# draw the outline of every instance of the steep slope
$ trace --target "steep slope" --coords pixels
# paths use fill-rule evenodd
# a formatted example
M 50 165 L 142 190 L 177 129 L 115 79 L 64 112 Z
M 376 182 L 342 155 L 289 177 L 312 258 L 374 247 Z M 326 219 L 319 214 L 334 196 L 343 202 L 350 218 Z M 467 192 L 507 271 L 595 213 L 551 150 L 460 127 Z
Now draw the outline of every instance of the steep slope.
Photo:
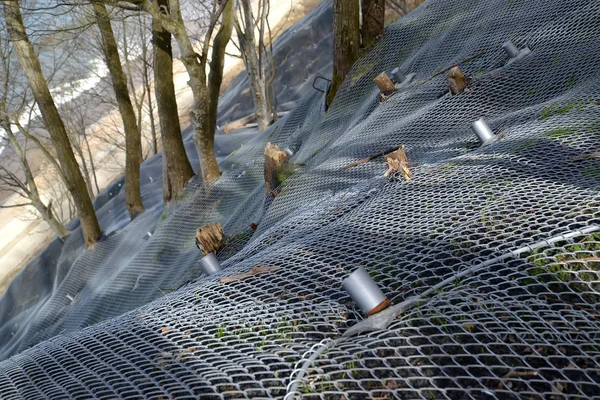
M 65 244 L 57 269 L 59 278 L 50 298 L 20 321 L 20 337 L 8 342 L 7 353 L 21 352 L 0 364 L 0 397 L 103 398 L 287 398 L 356 399 L 385 398 L 590 398 L 599 392 L 600 323 L 598 319 L 600 236 L 600 163 L 596 156 L 582 157 L 600 150 L 600 51 L 598 47 L 600 3 L 586 0 L 545 2 L 431 0 L 389 28 L 378 46 L 354 67 L 329 110 L 324 109 L 324 94 L 315 91 L 305 96 L 294 111 L 221 162 L 222 178 L 208 190 L 192 181 L 183 199 L 161 217 L 160 202 L 122 230 L 117 215 L 101 217 L 116 233 L 91 251 L 83 252 L 75 237 Z M 403 313 L 368 332 L 336 341 L 363 318 L 341 286 L 342 279 L 357 266 L 365 267 L 395 306 L 414 299 Z M 219 255 L 225 271 L 211 277 L 199 275 L 199 253 L 192 243 L 195 227 L 219 220 L 232 241 Z M 293 149 L 298 171 L 286 181 L 276 198 L 264 197 L 263 150 L 268 141 Z M 388 181 L 382 157 L 350 169 L 343 166 L 402 144 L 406 145 L 413 180 Z M 397 66 L 416 77 L 382 103 L 372 78 Z M 471 57 L 459 67 L 473 78 L 470 90 L 457 96 L 446 95 L 447 83 L 439 71 Z M 468 126 L 483 116 L 502 139 L 483 148 Z M 533 51 L 519 60 L 509 63 L 500 46 L 508 39 Z M 247 272 L 255 266 L 271 266 L 271 272 L 225 284 L 218 279 Z M 126 213 L 109 202 L 100 212 Z M 315 364 L 298 362 L 314 354 Z M 291 372 L 302 366 L 309 375 Z M 249 228 L 251 221 L 259 224 L 256 233 Z

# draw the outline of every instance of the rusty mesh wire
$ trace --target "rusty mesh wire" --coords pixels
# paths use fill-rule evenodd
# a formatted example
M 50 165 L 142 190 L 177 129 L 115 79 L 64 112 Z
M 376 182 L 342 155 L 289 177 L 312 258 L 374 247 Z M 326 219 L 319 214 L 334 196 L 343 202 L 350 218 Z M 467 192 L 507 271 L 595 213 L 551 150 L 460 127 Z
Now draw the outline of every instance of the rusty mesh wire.
M 376 49 L 355 65 L 327 113 L 321 92 L 306 96 L 294 111 L 221 162 L 222 178 L 207 190 L 195 180 L 177 203 L 163 212 L 159 185 L 147 190 L 145 199 L 156 199 L 143 215 L 86 253 L 77 234 L 66 243 L 58 267 L 60 277 L 51 295 L 4 326 L 4 356 L 13 356 L 0 364 L 0 398 L 186 398 L 429 399 L 582 399 L 600 395 L 600 230 L 600 161 L 592 154 L 600 150 L 600 3 L 596 1 L 429 0 L 413 13 L 389 27 Z M 381 326 L 343 337 L 354 325 L 367 323 L 340 284 L 357 265 L 366 268 L 395 306 L 418 299 Z M 219 220 L 231 242 L 218 256 L 225 270 L 211 277 L 201 276 L 193 238 L 196 227 Z M 287 179 L 276 198 L 264 195 L 263 152 L 267 140 L 292 149 L 296 173 Z M 410 182 L 385 179 L 382 157 L 348 170 L 344 165 L 404 143 L 414 176 Z M 416 74 L 412 82 L 380 104 L 373 77 L 399 66 L 403 72 Z M 460 68 L 472 78 L 470 91 L 450 97 L 443 74 L 428 80 L 436 72 L 485 50 Z M 503 139 L 483 148 L 468 126 L 482 116 Z M 507 39 L 533 52 L 510 65 L 501 47 Z M 268 273 L 223 284 L 219 278 L 244 273 L 257 266 L 271 267 Z M 123 205 L 110 203 L 112 217 L 101 213 L 104 226 L 116 226 L 126 211 Z M 259 225 L 256 233 L 249 228 L 251 221 Z

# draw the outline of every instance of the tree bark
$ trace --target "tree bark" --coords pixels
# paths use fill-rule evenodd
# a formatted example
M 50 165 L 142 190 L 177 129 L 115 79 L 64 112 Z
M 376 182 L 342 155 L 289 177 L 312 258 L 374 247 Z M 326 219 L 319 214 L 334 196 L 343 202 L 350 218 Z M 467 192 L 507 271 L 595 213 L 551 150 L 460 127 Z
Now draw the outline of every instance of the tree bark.
M 81 167 L 84 177 L 90 198 L 90 199 L 94 200 L 94 194 L 91 177 L 83 151 L 80 143 L 72 143 L 75 151 L 79 157 L 81 161 Z M 78 140 L 78 138 L 74 138 L 74 141 Z
M 360 21 L 359 16 L 360 12 L 359 2 L 356 0 L 334 0 L 333 33 L 333 76 L 332 83 L 327 98 L 327 104 L 330 105 L 336 95 L 337 91 L 355 62 L 359 58 L 360 42 Z
M 213 49 L 210 64 L 210 72 L 208 80 L 208 110 L 204 135 L 201 146 L 204 150 L 209 152 L 212 157 L 204 157 L 207 171 L 209 171 L 210 177 L 206 177 L 205 170 L 203 166 L 203 172 L 205 179 L 210 180 L 216 179 L 220 176 L 218 166 L 214 152 L 214 140 L 218 108 L 218 104 L 223 76 L 224 60 L 226 47 L 231 38 L 233 27 L 234 6 L 235 0 L 228 0 L 223 10 L 221 18 L 221 25 L 213 41 Z
M 185 184 L 193 177 L 194 173 L 186 153 L 182 138 L 173 80 L 173 66 L 171 40 L 171 34 L 162 28 L 161 24 L 153 18 L 152 29 L 154 52 L 154 89 L 158 110 L 163 146 L 163 200 L 167 202 L 184 189 Z M 158 7 L 168 7 L 168 0 L 157 0 Z
M 138 130 L 135 113 L 129 95 L 127 84 L 127 79 L 123 71 L 117 47 L 108 13 L 104 4 L 98 1 L 93 1 L 92 4 L 103 41 L 103 49 L 123 123 L 126 141 L 125 198 L 131 220 L 144 211 L 140 188 L 140 166 L 142 159 L 141 136 Z
M 362 0 L 362 26 L 361 30 L 362 40 L 362 47 L 367 50 L 374 46 L 384 33 L 385 15 L 385 0 Z
M 87 150 L 89 159 L 90 160 L 90 164 L 92 176 L 93 177 L 96 190 L 96 193 L 100 193 L 100 191 L 97 178 L 96 170 L 88 138 L 86 133 L 84 131 L 83 135 Z
M 254 18 L 249 0 L 241 0 L 240 4 L 243 12 L 243 32 L 242 27 L 238 22 L 236 28 L 243 60 L 250 80 L 250 85 L 255 107 L 255 112 L 258 124 L 260 133 L 269 127 L 271 120 L 271 111 L 268 104 L 268 95 L 266 86 L 265 69 L 261 62 L 265 57 L 258 58 L 256 46 L 257 46 L 254 31 Z M 257 50 L 260 52 L 264 49 L 264 45 Z M 261 17 L 261 24 L 263 16 L 266 19 L 266 14 Z M 267 9 L 264 5 L 262 9 Z
M 42 72 L 40 63 L 28 38 L 23 22 L 18 1 L 14 0 L 4 0 L 3 5 L 4 16 L 10 39 L 14 46 L 20 63 L 27 78 L 32 92 L 41 112 L 44 122 L 54 144 L 62 168 L 65 185 L 73 197 L 80 219 L 85 246 L 88 247 L 96 242 L 101 236 L 101 231 L 84 181 L 77 163 L 63 122 L 53 100 Z

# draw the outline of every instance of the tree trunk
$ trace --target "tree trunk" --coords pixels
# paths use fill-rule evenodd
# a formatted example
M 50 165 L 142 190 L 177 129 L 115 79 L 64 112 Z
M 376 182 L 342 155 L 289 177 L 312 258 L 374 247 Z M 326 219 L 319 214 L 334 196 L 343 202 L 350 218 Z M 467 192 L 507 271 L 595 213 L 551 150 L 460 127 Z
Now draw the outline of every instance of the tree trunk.
M 93 1 L 93 6 L 98 25 L 102 36 L 104 52 L 124 127 L 126 140 L 125 194 L 127 207 L 132 220 L 138 215 L 144 211 L 140 190 L 140 164 L 142 159 L 141 138 L 137 126 L 135 113 L 129 95 L 127 80 L 122 68 L 117 47 L 108 13 L 105 6 L 97 1 Z
M 233 28 L 234 5 L 235 1 L 229 0 L 224 9 L 221 18 L 221 24 L 213 42 L 213 47 L 208 84 L 207 98 L 208 102 L 208 111 L 206 114 L 203 136 L 200 140 L 200 147 L 203 152 L 201 165 L 204 178 L 208 181 L 218 179 L 220 175 L 217 162 L 214 153 L 214 141 L 216 126 L 218 103 L 223 75 L 224 60 L 226 47 L 230 39 Z
M 142 64 L 142 77 L 145 90 L 144 91 L 148 96 L 148 116 L 150 121 L 150 125 L 152 148 L 152 154 L 155 155 L 158 151 L 158 141 L 154 116 L 154 109 L 152 95 L 152 86 L 149 75 L 149 69 L 148 50 L 146 32 L 147 27 L 145 25 L 142 21 L 141 17 L 138 17 L 138 22 L 140 30 L 140 34 L 142 50 L 142 54 L 141 58 Z M 142 105 L 144 101 L 142 98 Z
M 94 194 L 93 190 L 91 177 L 88 168 L 87 163 L 80 144 L 74 144 L 74 148 L 81 160 L 81 168 L 84 175 L 84 180 L 85 180 L 89 195 L 92 200 L 94 199 Z
M 193 177 L 194 173 L 186 153 L 182 138 L 173 80 L 173 66 L 171 42 L 171 34 L 162 28 L 159 22 L 153 19 L 152 26 L 154 53 L 154 87 L 157 104 L 163 145 L 163 200 L 167 202 L 184 189 L 185 184 Z M 158 0 L 158 6 L 163 7 L 168 7 L 168 0 Z
M 80 219 L 85 246 L 88 247 L 96 242 L 101 236 L 101 231 L 84 181 L 74 155 L 65 127 L 52 98 L 45 79 L 43 75 L 39 61 L 27 36 L 21 15 L 18 0 L 5 0 L 3 4 L 5 20 L 10 37 L 16 51 L 20 63 L 27 78 L 32 92 L 41 112 L 44 122 L 54 144 L 62 168 L 65 185 L 73 197 Z
M 268 94 L 266 89 L 265 70 L 261 64 L 258 56 L 256 52 L 256 42 L 254 32 L 254 21 L 249 0 L 241 0 L 241 6 L 244 14 L 243 23 L 244 21 L 243 33 L 240 26 L 237 30 L 242 55 L 251 85 L 250 85 L 255 107 L 255 112 L 258 124 L 259 131 L 261 132 L 267 129 L 271 121 L 271 111 L 268 104 Z M 258 48 L 259 53 L 263 50 L 264 46 Z
M 150 125 L 152 145 L 152 154 L 154 155 L 158 153 L 158 142 L 157 138 L 156 125 L 154 117 L 154 108 L 152 98 L 152 94 L 151 85 L 148 72 L 148 68 L 144 55 L 143 66 L 143 75 L 144 83 L 148 97 L 148 104 Z
M 94 162 L 93 157 L 89 143 L 86 133 L 84 132 L 83 134 L 90 162 L 91 171 L 95 186 L 96 190 L 96 193 L 100 193 L 99 185 L 98 184 L 96 170 Z
M 362 0 L 362 26 L 361 30 L 362 38 L 362 45 L 363 49 L 369 49 L 374 46 L 384 33 L 385 13 L 385 0 Z
M 332 82 L 327 99 L 327 104 L 330 105 L 336 95 L 337 91 L 355 62 L 359 58 L 360 42 L 360 26 L 359 11 L 360 9 L 358 0 L 334 0 L 333 33 L 333 77 Z

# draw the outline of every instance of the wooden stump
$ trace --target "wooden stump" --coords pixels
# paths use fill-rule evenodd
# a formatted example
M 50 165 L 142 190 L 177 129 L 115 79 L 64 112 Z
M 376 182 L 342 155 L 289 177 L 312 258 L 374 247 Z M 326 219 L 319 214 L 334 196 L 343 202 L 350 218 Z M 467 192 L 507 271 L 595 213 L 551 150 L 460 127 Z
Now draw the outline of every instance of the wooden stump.
M 464 73 L 460 70 L 458 66 L 454 66 L 456 67 L 451 68 L 447 74 L 446 73 L 446 78 L 448 82 L 449 88 L 452 95 L 456 95 L 462 93 L 468 86 L 468 82 L 466 77 Z
M 224 232 L 220 223 L 211 223 L 197 229 L 196 234 L 196 243 L 197 247 L 201 250 L 203 255 L 206 255 L 210 253 L 214 253 L 215 255 L 220 251 L 224 244 Z
M 386 95 L 396 90 L 396 88 L 393 82 L 386 73 L 387 72 L 383 72 L 377 76 L 374 80 L 374 81 L 381 92 L 382 93 Z
M 278 172 L 279 171 L 288 164 L 288 158 L 287 153 L 276 145 L 272 144 L 268 142 L 264 152 L 265 159 L 264 164 L 264 174 L 266 193 L 269 194 L 279 186 L 282 182 L 279 181 Z

